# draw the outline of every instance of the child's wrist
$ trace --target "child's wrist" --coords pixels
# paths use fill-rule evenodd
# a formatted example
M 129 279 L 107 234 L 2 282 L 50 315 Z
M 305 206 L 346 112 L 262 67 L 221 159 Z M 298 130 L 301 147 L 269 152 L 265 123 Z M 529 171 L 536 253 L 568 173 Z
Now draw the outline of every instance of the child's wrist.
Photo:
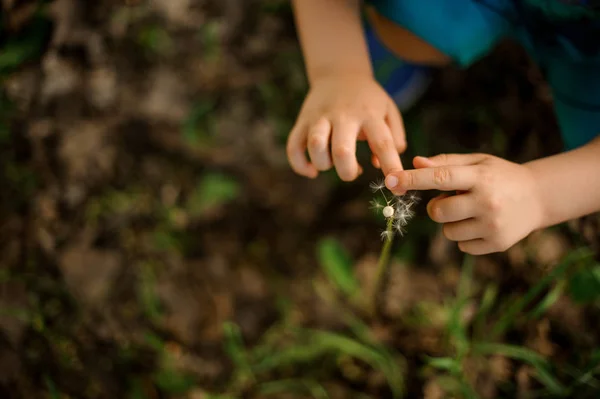
M 534 199 L 534 203 L 538 205 L 536 211 L 537 217 L 533 220 L 535 220 L 533 231 L 540 230 L 555 224 L 552 220 L 548 207 L 547 201 L 545 200 L 543 184 L 544 184 L 545 178 L 543 171 L 538 168 L 536 168 L 534 163 L 529 162 L 522 165 L 528 169 L 532 176 L 533 185 L 531 193 Z
M 365 69 L 355 68 L 357 69 L 339 68 L 324 67 L 320 68 L 315 68 L 309 71 L 309 81 L 310 85 L 317 83 L 322 80 L 334 78 L 337 79 L 343 78 L 364 79 L 375 79 L 373 71 L 370 69 Z

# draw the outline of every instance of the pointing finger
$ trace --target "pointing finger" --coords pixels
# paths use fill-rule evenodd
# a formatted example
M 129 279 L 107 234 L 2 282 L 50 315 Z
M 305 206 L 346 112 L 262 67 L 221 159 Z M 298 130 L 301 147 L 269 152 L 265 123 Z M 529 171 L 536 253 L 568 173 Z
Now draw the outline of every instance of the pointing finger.
M 468 166 L 441 166 L 439 167 L 417 169 L 402 171 L 395 171 L 389 174 L 386 178 L 386 185 L 392 192 L 402 192 L 410 190 L 429 190 L 433 189 L 445 191 L 465 190 L 469 190 L 474 187 L 477 182 L 475 168 Z
M 396 148 L 389 126 L 381 119 L 373 119 L 364 123 L 363 128 L 367 136 L 369 145 L 372 151 L 378 159 L 382 170 L 385 176 L 392 170 L 401 170 L 403 169 L 399 154 Z

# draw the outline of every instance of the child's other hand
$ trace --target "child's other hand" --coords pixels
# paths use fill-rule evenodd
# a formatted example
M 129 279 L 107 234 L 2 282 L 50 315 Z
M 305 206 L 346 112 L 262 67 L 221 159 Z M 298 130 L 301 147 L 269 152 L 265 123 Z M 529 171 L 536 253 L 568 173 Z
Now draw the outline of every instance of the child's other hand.
M 436 222 L 443 224 L 443 233 L 449 240 L 457 241 L 460 249 L 469 254 L 478 255 L 505 251 L 541 225 L 542 217 L 542 201 L 536 191 L 536 183 L 532 173 L 528 167 L 514 163 L 486 154 L 444 154 L 429 158 L 416 157 L 413 162 L 416 169 L 407 171 L 395 171 L 386 177 L 386 185 L 395 193 L 401 193 L 407 190 L 422 190 L 435 189 L 445 191 L 457 191 L 457 195 L 442 194 L 429 202 L 427 208 L 429 216 Z
M 315 178 L 319 171 L 325 171 L 334 166 L 340 178 L 345 181 L 352 181 L 363 171 L 356 158 L 356 140 L 367 140 L 373 155 L 372 163 L 386 174 L 392 170 L 403 169 L 399 154 L 405 150 L 406 144 L 403 123 L 396 105 L 384 90 L 374 79 L 360 75 L 323 76 L 314 82 L 301 110 L 296 123 L 288 138 L 287 153 L 291 166 L 295 172 L 306 177 Z M 310 161 L 305 157 L 308 150 Z

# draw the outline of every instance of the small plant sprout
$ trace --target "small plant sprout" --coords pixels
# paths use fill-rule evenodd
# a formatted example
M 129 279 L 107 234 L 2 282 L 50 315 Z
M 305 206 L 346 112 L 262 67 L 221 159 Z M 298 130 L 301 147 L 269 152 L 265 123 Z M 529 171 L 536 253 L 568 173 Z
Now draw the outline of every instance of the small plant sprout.
M 383 280 L 389 263 L 393 238 L 396 234 L 403 235 L 405 226 L 414 215 L 413 207 L 418 201 L 417 195 L 413 192 L 400 196 L 396 196 L 390 193 L 386 194 L 384 190 L 387 190 L 383 180 L 371 182 L 370 187 L 373 193 L 381 193 L 382 199 L 375 198 L 371 202 L 371 208 L 377 212 L 382 214 L 386 221 L 386 229 L 382 231 L 381 238 L 384 242 L 379 258 L 376 274 L 376 285 L 371 300 L 371 306 L 370 311 L 373 316 L 376 313 L 378 294 L 381 290 L 383 284 Z

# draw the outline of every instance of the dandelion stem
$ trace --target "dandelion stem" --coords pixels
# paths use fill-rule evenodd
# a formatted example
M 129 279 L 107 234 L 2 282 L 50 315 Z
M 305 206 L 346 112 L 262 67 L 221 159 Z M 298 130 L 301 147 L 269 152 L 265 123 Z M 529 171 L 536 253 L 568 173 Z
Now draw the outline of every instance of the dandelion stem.
M 387 222 L 387 226 L 386 230 L 387 234 L 379 256 L 371 300 L 371 306 L 370 313 L 372 316 L 376 315 L 379 296 L 384 284 L 383 283 L 389 264 L 393 239 L 394 219 L 390 217 Z

